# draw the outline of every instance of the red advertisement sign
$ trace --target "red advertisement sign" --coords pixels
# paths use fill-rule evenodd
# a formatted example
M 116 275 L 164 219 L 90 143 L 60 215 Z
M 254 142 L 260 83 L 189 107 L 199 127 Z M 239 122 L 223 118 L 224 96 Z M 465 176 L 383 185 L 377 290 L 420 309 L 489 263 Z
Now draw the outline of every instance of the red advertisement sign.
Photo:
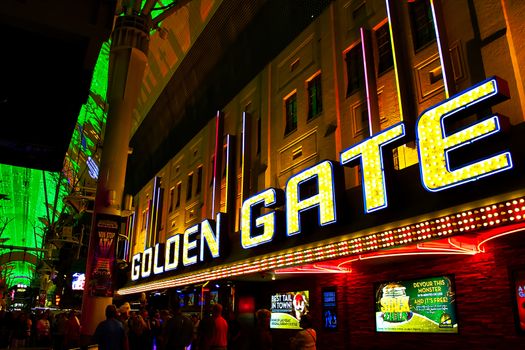
M 518 327 L 520 331 L 525 332 L 525 271 L 521 270 L 514 273 L 514 285 L 516 298 L 517 314 L 519 321 Z
M 90 283 L 90 292 L 91 296 L 113 297 L 114 291 L 113 279 L 114 271 L 114 266 L 120 218 L 119 216 L 103 215 L 98 215 L 95 222 L 96 226 L 95 234 L 96 234 L 95 240 L 97 243 L 95 247 L 93 256 L 91 257 L 93 260 L 91 265 L 92 267 Z

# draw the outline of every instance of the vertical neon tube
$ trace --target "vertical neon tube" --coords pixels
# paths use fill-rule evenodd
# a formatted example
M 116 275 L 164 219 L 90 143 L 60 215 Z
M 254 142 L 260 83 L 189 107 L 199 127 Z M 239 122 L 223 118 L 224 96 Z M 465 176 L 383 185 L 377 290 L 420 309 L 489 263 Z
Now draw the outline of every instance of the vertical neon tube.
M 395 0 L 385 0 L 389 28 L 390 40 L 392 48 L 395 77 L 399 110 L 400 119 L 403 120 L 404 118 L 404 113 L 402 100 L 401 95 L 401 88 L 399 78 L 399 69 L 397 59 L 397 53 L 393 31 L 392 25 L 391 6 L 392 6 L 391 1 L 397 1 Z
M 372 57 L 369 57 L 368 42 L 368 38 L 363 27 L 361 26 L 360 31 L 362 55 L 365 83 L 367 112 L 369 127 L 369 137 L 380 131 L 380 128 L 378 114 L 377 89 L 375 81 L 375 73 L 373 65 L 373 61 Z
M 452 66 L 450 56 L 446 34 L 446 30 L 443 22 L 440 0 L 430 0 L 431 9 L 438 50 L 442 72 L 442 76 L 444 84 L 445 94 L 445 98 L 447 99 L 456 92 Z
M 220 134 L 219 136 L 220 122 L 220 113 L 218 110 L 216 117 L 215 142 L 214 161 L 213 168 L 213 177 L 212 200 L 212 207 L 211 214 L 213 218 L 215 215 L 215 209 L 217 192 L 218 172 L 218 165 L 219 151 L 222 151 L 222 136 L 219 141 Z M 219 146 L 221 146 L 221 150 L 219 150 Z
M 242 178 L 241 183 L 241 202 L 244 201 L 245 192 L 245 183 L 244 179 L 246 174 L 245 173 L 245 169 L 246 163 L 245 165 L 246 149 L 246 123 L 247 113 L 243 111 L 242 116 L 242 130 L 241 151 L 241 155 L 242 159 L 241 164 L 241 174 Z
M 226 173 L 225 190 L 225 213 L 229 213 L 230 206 L 229 199 L 230 184 L 231 178 L 230 180 L 231 172 L 230 166 L 231 160 L 231 135 L 227 133 L 226 138 L 226 159 L 224 160 L 225 164 Z

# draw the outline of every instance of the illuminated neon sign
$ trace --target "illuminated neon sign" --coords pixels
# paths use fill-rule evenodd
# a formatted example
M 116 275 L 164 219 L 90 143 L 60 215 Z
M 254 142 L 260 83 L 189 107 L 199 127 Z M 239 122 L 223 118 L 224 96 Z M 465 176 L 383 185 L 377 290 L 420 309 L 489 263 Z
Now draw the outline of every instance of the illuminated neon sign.
M 512 160 L 509 152 L 504 152 L 461 167 L 457 169 L 451 169 L 449 158 L 449 152 L 493 134 L 501 130 L 499 117 L 495 115 L 467 127 L 448 136 L 444 123 L 449 118 L 471 112 L 481 104 L 492 105 L 503 99 L 508 98 L 508 92 L 500 87 L 506 84 L 497 78 L 492 78 L 477 85 L 423 112 L 416 123 L 417 143 L 422 182 L 425 188 L 430 191 L 439 191 L 503 171 L 512 168 Z
M 269 188 L 245 200 L 241 207 L 240 243 L 243 249 L 250 249 L 273 241 L 280 227 L 285 227 L 286 237 L 298 235 L 305 231 L 300 222 L 304 215 L 316 213 L 319 227 L 336 224 L 341 216 L 337 203 L 338 194 L 343 193 L 344 189 L 341 173 L 341 165 L 361 167 L 364 208 L 365 214 L 385 209 L 388 205 L 383 155 L 385 146 L 394 147 L 406 134 L 404 122 L 400 122 L 342 151 L 340 155 L 340 164 L 326 160 L 304 170 L 288 179 L 284 192 L 279 189 Z M 430 192 L 440 191 L 504 171 L 512 169 L 512 158 L 510 152 L 502 152 L 453 169 L 449 160 L 449 152 L 501 131 L 500 117 L 495 115 L 451 133 L 444 123 L 453 118 L 460 118 L 481 108 L 496 104 L 509 97 L 506 83 L 498 78 L 491 78 L 428 109 L 419 116 L 416 126 L 416 138 L 422 186 Z M 206 219 L 199 224 L 187 228 L 183 234 L 177 234 L 168 238 L 166 244 L 148 248 L 142 253 L 134 255 L 132 259 L 132 281 L 204 262 L 224 256 L 222 239 L 226 236 L 222 218 L 223 213 L 219 213 L 215 224 Z M 280 211 L 278 207 L 284 207 L 285 226 Z
M 135 254 L 132 258 L 131 278 L 134 282 L 140 278 L 146 278 L 152 275 L 158 275 L 170 271 L 176 270 L 180 265 L 187 266 L 206 261 L 208 257 L 215 258 L 220 257 L 221 247 L 223 244 L 225 236 L 223 233 L 225 230 L 222 218 L 223 213 L 217 213 L 217 219 L 214 224 L 215 230 L 213 228 L 213 221 L 207 219 L 196 225 L 190 227 L 182 234 L 177 234 L 168 238 L 165 244 L 156 243 L 155 247 L 149 247 L 141 253 Z

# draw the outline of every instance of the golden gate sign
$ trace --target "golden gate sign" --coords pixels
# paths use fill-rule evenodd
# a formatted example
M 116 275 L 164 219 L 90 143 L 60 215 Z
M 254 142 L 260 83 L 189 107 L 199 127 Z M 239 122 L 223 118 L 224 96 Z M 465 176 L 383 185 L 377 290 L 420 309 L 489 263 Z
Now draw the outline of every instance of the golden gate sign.
M 448 158 L 448 152 L 501 131 L 500 116 L 494 115 L 448 135 L 444 125 L 445 120 L 475 112 L 483 107 L 494 105 L 509 98 L 507 83 L 494 76 L 424 111 L 419 117 L 416 124 L 416 141 L 422 185 L 430 192 L 440 191 L 504 171 L 511 169 L 513 165 L 510 152 L 501 152 L 452 170 Z M 286 233 L 288 237 L 301 233 L 300 217 L 302 212 L 318 207 L 318 225 L 323 226 L 337 223 L 338 217 L 336 194 L 344 190 L 339 181 L 335 181 L 335 168 L 339 165 L 327 159 L 289 178 L 283 196 L 281 189 L 269 188 L 243 201 L 241 213 L 240 242 L 242 247 L 246 249 L 272 242 L 276 232 L 277 216 L 274 210 L 261 215 L 255 213 L 254 207 L 274 208 L 285 205 Z M 225 230 L 223 213 L 218 213 L 216 221 L 206 220 L 185 230 L 184 234 L 177 234 L 168 238 L 165 245 L 159 244 L 133 256 L 131 276 L 133 281 L 175 270 L 181 266 L 190 266 L 204 261 L 210 256 L 212 260 L 221 256 L 221 237 Z M 340 165 L 353 165 L 357 162 L 361 167 L 364 203 L 364 212 L 369 213 L 388 207 L 383 160 L 383 147 L 405 137 L 405 124 L 401 122 L 349 148 L 340 153 Z M 317 183 L 317 193 L 304 199 L 299 195 L 301 186 L 312 181 Z

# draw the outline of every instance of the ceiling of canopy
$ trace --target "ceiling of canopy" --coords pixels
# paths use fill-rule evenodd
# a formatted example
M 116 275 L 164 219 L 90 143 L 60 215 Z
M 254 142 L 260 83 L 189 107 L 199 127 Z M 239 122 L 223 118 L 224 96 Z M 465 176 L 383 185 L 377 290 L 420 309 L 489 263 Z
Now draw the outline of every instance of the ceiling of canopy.
M 77 214 L 80 209 L 65 205 L 72 196 L 82 194 L 96 186 L 92 171 L 99 161 L 107 107 L 105 100 L 108 78 L 109 38 L 117 1 L 89 0 L 75 5 L 75 11 L 71 11 L 70 1 L 54 1 L 51 9 L 48 2 L 26 2 L 7 0 L 10 4 L 0 7 L 0 35 L 9 53 L 0 55 L 0 117 L 5 121 L 0 129 L 0 278 L 5 277 L 8 285 L 29 284 L 41 266 L 38 262 L 45 257 L 46 251 L 43 241 L 46 231 L 59 220 L 60 215 L 66 213 Z M 151 33 L 147 68 L 136 111 L 133 116 L 133 131 L 137 127 L 213 14 L 223 0 L 193 0 L 162 21 L 159 29 Z M 156 3 L 152 12 L 153 18 L 163 11 L 155 9 L 168 7 L 177 1 L 165 0 Z
M 86 208 L 75 204 L 73 197 L 86 198 L 93 195 L 97 166 L 99 162 L 107 108 L 105 100 L 108 79 L 109 41 L 115 10 L 124 0 L 88 0 L 75 3 L 73 12 L 70 0 L 58 0 L 53 2 L 7 0 L 0 8 L 0 37 L 6 50 L 0 57 L 0 115 L 4 122 L 0 130 L 0 277 L 9 276 L 8 285 L 30 282 L 39 267 L 38 261 L 46 254 L 43 239 L 50 226 L 56 225 L 63 213 L 75 215 Z M 129 163 L 141 170 L 141 178 L 131 179 L 135 187 L 155 169 L 144 166 L 143 161 L 151 158 L 154 151 L 171 139 L 161 125 L 173 125 L 188 117 L 186 111 L 172 112 L 169 103 L 174 96 L 178 109 L 188 105 L 196 113 L 212 116 L 206 109 L 217 108 L 241 87 L 318 14 L 330 0 L 312 0 L 285 2 L 278 0 L 157 0 L 151 13 L 154 18 L 166 8 L 177 7 L 176 12 L 166 17 L 150 35 L 148 62 L 136 108 L 132 116 L 132 146 L 136 149 Z M 198 105 L 210 97 L 204 114 Z M 233 70 L 227 67 L 236 67 L 242 71 L 242 80 Z M 140 140 L 147 139 L 149 143 L 156 138 L 157 142 L 150 146 Z M 155 160 L 160 164 L 164 159 L 167 154 Z M 211 97 L 210 91 L 221 91 Z

